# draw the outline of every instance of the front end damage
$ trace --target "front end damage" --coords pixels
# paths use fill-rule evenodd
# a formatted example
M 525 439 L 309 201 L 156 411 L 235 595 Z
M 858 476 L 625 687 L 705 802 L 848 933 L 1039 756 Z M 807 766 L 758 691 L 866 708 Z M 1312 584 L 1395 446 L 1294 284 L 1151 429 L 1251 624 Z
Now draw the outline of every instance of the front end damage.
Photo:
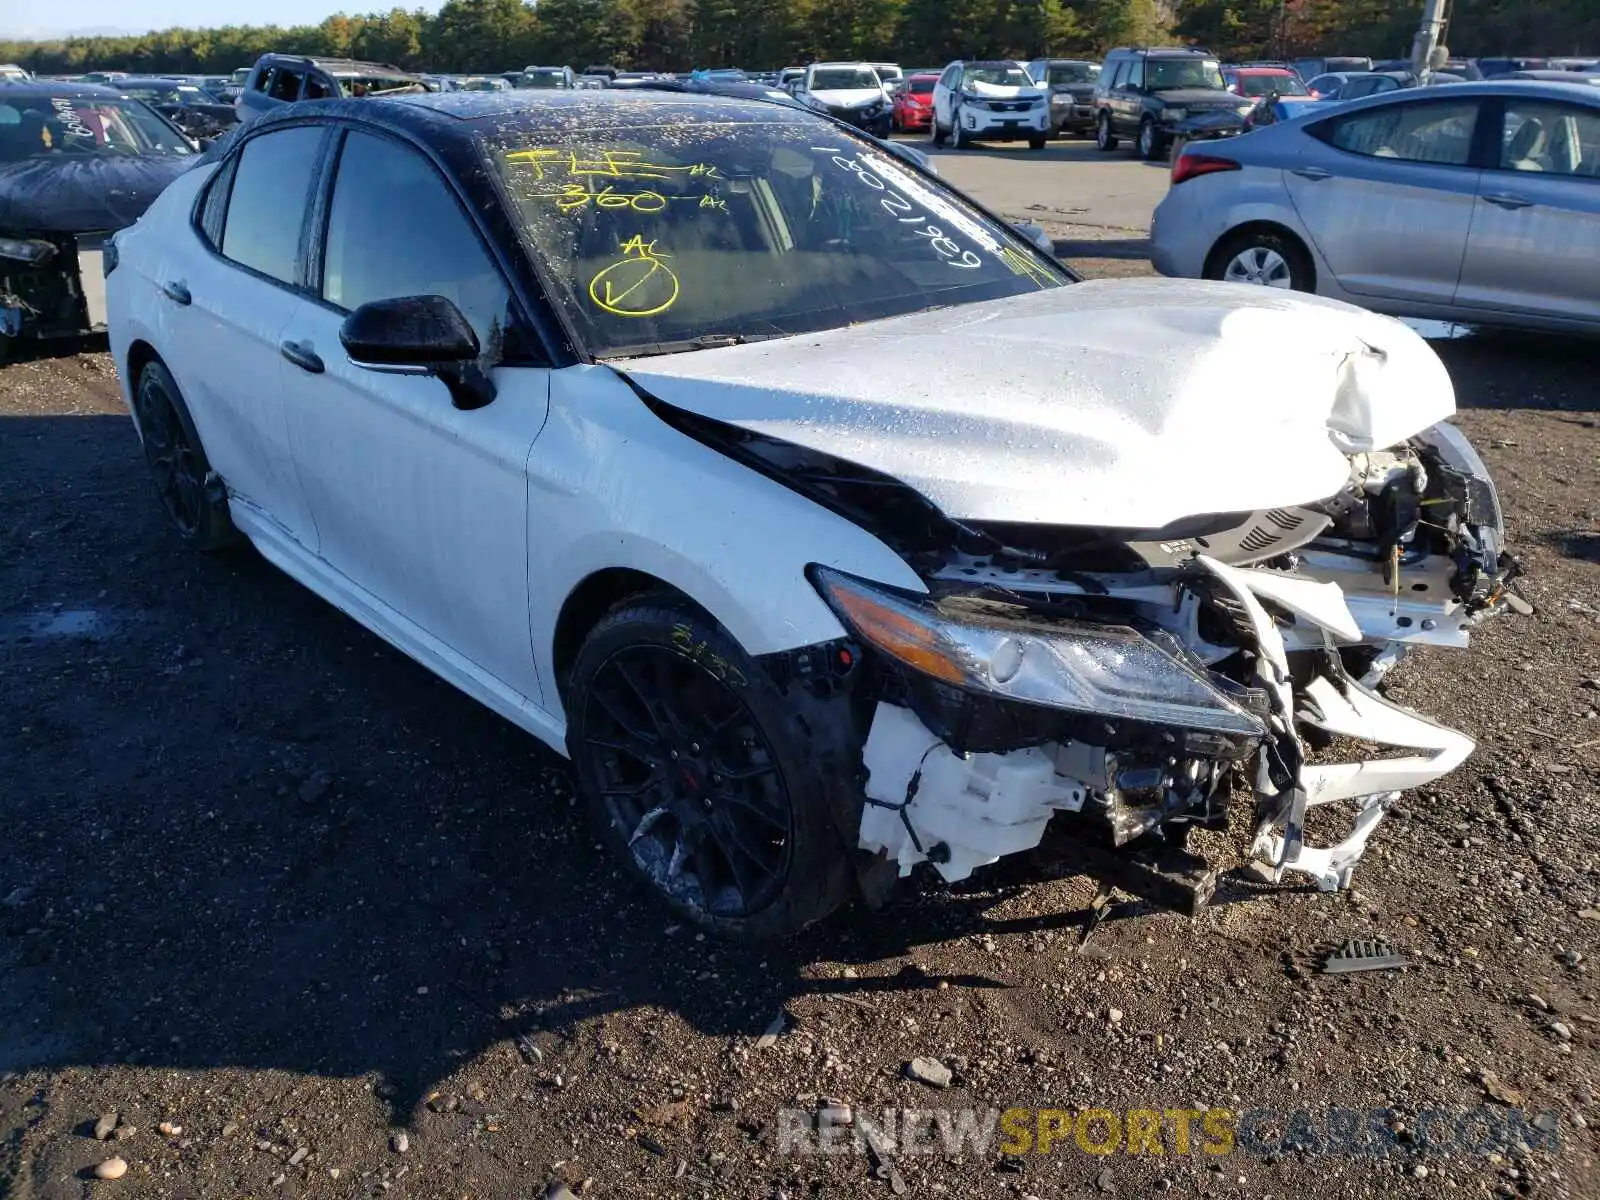
M 1351 454 L 1348 486 L 1319 504 L 1184 522 L 1168 530 L 1115 532 L 953 523 L 860 470 L 760 439 L 744 439 L 743 452 L 785 467 L 806 490 L 861 519 L 870 494 L 876 522 L 928 582 L 929 595 L 915 597 L 817 567 L 812 580 L 868 655 L 872 668 L 860 685 L 871 702 L 859 846 L 908 872 L 925 861 L 951 882 L 1003 856 L 1038 847 L 1050 827 L 1068 827 L 1089 874 L 1190 913 L 1208 901 L 1218 871 L 1187 848 L 1189 829 L 1223 828 L 1249 811 L 1253 856 L 1274 881 L 1298 874 L 1325 891 L 1347 887 L 1369 840 L 1400 793 L 1446 775 L 1472 753 L 1473 740 L 1391 701 L 1375 690 L 1384 672 L 1414 645 L 1465 646 L 1471 626 L 1504 607 L 1527 608 L 1513 590 L 1518 564 L 1504 551 L 1499 502 L 1481 461 L 1455 428 L 1440 424 L 1388 452 Z M 1344 813 L 1344 833 L 1327 844 L 1313 844 L 1306 826 L 1318 809 Z M 1325 760 L 1312 749 L 1332 744 L 1352 755 Z

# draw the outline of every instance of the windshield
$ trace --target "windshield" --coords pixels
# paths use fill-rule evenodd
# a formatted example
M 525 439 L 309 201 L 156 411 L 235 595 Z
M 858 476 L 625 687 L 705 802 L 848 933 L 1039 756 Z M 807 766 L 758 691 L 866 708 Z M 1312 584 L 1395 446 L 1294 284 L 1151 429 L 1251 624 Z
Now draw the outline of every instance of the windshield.
M 1021 67 L 1014 65 L 992 64 L 993 65 L 969 66 L 963 69 L 962 82 L 963 86 L 978 84 L 1012 87 L 1033 87 L 1033 81 Z
M 1048 72 L 1048 82 L 1053 85 L 1059 85 L 1091 82 L 1097 79 L 1100 73 L 1100 68 L 1097 64 L 1081 63 L 1059 63 L 1050 65 Z
M 879 78 L 873 70 L 866 68 L 835 68 L 816 70 L 812 76 L 811 89 L 816 91 L 831 90 L 876 89 L 880 87 Z
M 0 163 L 62 155 L 123 155 L 160 154 L 184 156 L 194 153 L 188 142 L 141 102 L 77 97 L 33 97 L 0 101 Z
M 1241 74 L 1238 78 L 1238 89 L 1241 94 L 1248 97 L 1261 97 L 1274 93 L 1285 96 L 1298 96 L 1308 94 L 1305 86 L 1298 77 L 1288 73 L 1275 74 Z
M 906 90 L 915 95 L 926 95 L 932 93 L 937 82 L 937 77 L 920 77 L 911 79 L 908 83 Z
M 523 86 L 527 88 L 564 88 L 566 84 L 565 72 L 556 69 L 525 72 L 522 78 Z
M 1183 88 L 1225 89 L 1218 62 L 1214 60 L 1148 58 L 1145 64 L 1145 87 L 1152 91 Z
M 747 119 L 549 133 L 542 142 L 493 141 L 489 149 L 549 287 L 597 358 L 685 349 L 697 339 L 749 340 L 818 331 L 937 307 L 1029 293 L 1069 281 L 1060 268 L 947 190 L 872 144 L 810 119 L 765 122 Z

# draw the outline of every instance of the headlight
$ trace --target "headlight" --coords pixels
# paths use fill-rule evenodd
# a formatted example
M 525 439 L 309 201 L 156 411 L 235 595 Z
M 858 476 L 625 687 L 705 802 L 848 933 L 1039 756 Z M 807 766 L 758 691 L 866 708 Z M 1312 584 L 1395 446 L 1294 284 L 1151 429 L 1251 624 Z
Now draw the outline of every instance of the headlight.
M 1048 625 L 1028 624 L 974 612 L 941 611 L 933 600 L 897 594 L 823 567 L 813 567 L 813 582 L 848 629 L 891 659 L 953 687 L 1058 709 L 1248 737 L 1265 736 L 1266 725 L 1187 665 L 1132 628 L 1065 621 Z
M 1052 106 L 1065 106 L 1070 104 L 1074 101 L 1070 94 L 1062 93 L 1051 95 L 1050 102 Z
M 1185 119 L 1188 115 L 1188 110 L 1181 107 L 1171 107 L 1164 110 L 1162 115 L 1164 120 L 1173 121 L 1180 121 Z
M 1255 110 L 1256 106 L 1253 102 L 1237 106 L 1237 111 L 1240 116 L 1248 116 Z
M 33 265 L 37 265 L 46 261 L 56 253 L 56 247 L 48 241 L 0 238 L 0 258 L 12 259 Z

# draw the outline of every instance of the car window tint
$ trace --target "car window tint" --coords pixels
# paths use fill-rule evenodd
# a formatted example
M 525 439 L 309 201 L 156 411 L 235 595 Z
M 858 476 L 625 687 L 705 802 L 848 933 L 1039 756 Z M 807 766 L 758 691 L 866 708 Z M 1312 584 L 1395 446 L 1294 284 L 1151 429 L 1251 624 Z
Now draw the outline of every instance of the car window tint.
M 216 173 L 208 184 L 200 211 L 200 226 L 206 241 L 215 248 L 220 248 L 224 220 L 232 179 L 238 160 L 232 159 Z
M 304 90 L 304 98 L 308 99 L 329 98 L 336 94 L 326 81 L 316 76 L 308 76 Z
M 1130 62 L 1126 81 L 1126 85 L 1130 87 L 1144 87 L 1145 73 L 1145 64 L 1143 59 L 1135 59 Z
M 1600 178 L 1600 110 L 1531 100 L 1509 99 L 1506 105 L 1499 167 L 1508 170 Z
M 323 134 L 322 126 L 302 126 L 276 131 L 253 138 L 243 147 L 235 172 L 223 230 L 222 252 L 227 258 L 289 284 L 298 281 L 297 263 L 305 210 L 315 163 Z
M 442 295 L 454 301 L 473 326 L 481 345 L 497 358 L 510 304 L 509 290 L 454 195 L 428 161 L 410 147 L 382 138 L 355 132 L 348 134 L 342 151 L 329 214 L 322 293 L 325 300 L 348 311 L 373 300 L 422 295 Z
M 1463 166 L 1469 162 L 1473 133 L 1479 108 L 1475 100 L 1443 103 L 1398 103 L 1367 111 L 1332 122 L 1327 138 L 1335 148 L 1362 155 L 1426 163 Z

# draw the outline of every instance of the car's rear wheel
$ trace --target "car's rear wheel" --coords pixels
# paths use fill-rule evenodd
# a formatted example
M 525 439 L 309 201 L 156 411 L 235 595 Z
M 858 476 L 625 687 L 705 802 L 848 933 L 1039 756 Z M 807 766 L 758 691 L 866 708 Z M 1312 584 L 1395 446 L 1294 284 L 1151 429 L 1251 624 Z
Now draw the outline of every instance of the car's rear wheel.
M 1205 276 L 1210 279 L 1307 292 L 1315 291 L 1314 272 L 1305 249 L 1292 237 L 1275 230 L 1263 228 L 1242 230 L 1225 239 L 1211 255 L 1206 266 Z
M 1147 161 L 1154 160 L 1159 156 L 1162 145 L 1162 140 L 1152 120 L 1146 116 L 1141 122 L 1138 135 L 1137 146 L 1141 158 Z
M 628 601 L 602 619 L 578 653 L 568 686 L 568 745 L 580 788 L 607 841 L 634 873 L 669 907 L 700 926 L 738 938 L 763 938 L 790 934 L 835 910 L 851 893 L 851 860 L 828 816 L 829 783 L 816 731 L 804 728 L 792 703 L 723 628 L 690 603 L 664 593 Z
M 1110 152 L 1117 149 L 1119 142 L 1112 132 L 1109 114 L 1103 111 L 1098 114 L 1096 122 L 1096 144 L 1098 149 L 1103 152 Z
M 224 487 L 210 465 L 177 384 L 164 364 L 153 360 L 142 367 L 133 390 L 133 403 L 146 458 L 164 508 L 180 536 L 199 550 L 210 552 L 235 544 L 241 537 L 231 521 Z

